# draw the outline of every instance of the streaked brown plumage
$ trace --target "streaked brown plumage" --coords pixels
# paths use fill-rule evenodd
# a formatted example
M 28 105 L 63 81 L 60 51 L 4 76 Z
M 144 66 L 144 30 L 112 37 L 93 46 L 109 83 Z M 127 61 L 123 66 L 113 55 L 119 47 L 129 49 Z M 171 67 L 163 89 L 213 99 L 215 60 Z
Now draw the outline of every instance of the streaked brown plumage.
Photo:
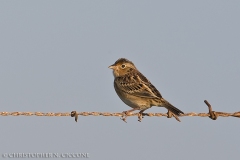
M 160 93 L 143 74 L 138 71 L 138 70 L 132 62 L 124 58 L 120 58 L 112 65 L 108 67 L 112 69 L 113 69 L 114 81 L 114 87 L 116 92 L 122 101 L 129 106 L 133 108 L 133 109 L 123 112 L 127 115 L 130 111 L 131 112 L 135 110 L 140 110 L 139 115 L 139 121 L 141 121 L 142 115 L 142 114 L 145 110 L 150 108 L 154 106 L 164 107 L 171 111 L 174 115 L 178 116 L 183 113 L 182 111 L 172 105 L 167 101 L 164 99 Z

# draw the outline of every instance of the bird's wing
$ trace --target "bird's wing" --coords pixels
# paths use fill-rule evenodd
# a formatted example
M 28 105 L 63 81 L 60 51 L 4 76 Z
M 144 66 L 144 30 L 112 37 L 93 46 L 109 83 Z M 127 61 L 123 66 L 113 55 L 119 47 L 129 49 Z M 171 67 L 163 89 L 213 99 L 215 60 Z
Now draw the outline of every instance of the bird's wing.
M 144 75 L 139 72 L 132 72 L 134 73 L 130 73 L 124 76 L 118 77 L 116 77 L 114 82 L 117 87 L 124 92 L 138 97 L 151 98 L 162 98 L 161 94 L 160 93 L 151 83 Z

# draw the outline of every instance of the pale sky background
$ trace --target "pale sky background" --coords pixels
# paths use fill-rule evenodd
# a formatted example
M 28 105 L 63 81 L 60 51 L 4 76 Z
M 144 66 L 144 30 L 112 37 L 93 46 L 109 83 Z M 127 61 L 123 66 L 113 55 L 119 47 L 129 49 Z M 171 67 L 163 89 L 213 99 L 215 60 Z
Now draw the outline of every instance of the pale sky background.
M 108 66 L 112 64 L 119 58 L 123 57 L 133 61 L 138 68 L 157 88 L 167 100 L 185 112 L 207 112 L 208 108 L 203 102 L 206 98 L 216 111 L 231 112 L 240 111 L 239 98 L 240 78 L 240 1 L 235 0 L 229 1 L 216 0 L 186 1 L 143 1 L 139 0 L 117 1 L 69 0 L 65 1 L 55 0 L 28 1 L 24 0 L 19 1 L 1 0 L 0 6 L 0 111 L 62 112 L 81 111 L 120 112 L 130 109 L 119 99 L 114 90 L 112 73 Z M 220 160 L 233 159 L 239 159 L 240 147 L 240 120 L 232 117 L 226 118 L 220 117 L 215 121 L 208 118 L 194 117 L 181 117 L 181 124 L 173 118 L 169 120 L 165 117 L 145 117 L 141 123 L 137 122 L 137 117 L 128 117 L 128 124 L 121 121 L 119 117 L 80 117 L 77 124 L 72 117 L 26 117 L 0 116 L 1 135 L 0 140 L 0 153 L 89 153 L 91 159 L 109 160 L 107 159 L 126 160 L 138 159 L 191 160 L 216 159 Z M 167 112 L 165 108 L 153 107 L 146 112 Z

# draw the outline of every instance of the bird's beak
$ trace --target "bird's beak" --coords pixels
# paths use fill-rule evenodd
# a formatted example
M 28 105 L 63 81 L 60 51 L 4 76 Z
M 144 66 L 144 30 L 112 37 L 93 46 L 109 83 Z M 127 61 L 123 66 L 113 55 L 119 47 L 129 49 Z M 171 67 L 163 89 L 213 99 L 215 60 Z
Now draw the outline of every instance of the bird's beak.
M 111 64 L 108 68 L 112 69 L 116 68 L 115 67 L 114 63 L 112 66 Z

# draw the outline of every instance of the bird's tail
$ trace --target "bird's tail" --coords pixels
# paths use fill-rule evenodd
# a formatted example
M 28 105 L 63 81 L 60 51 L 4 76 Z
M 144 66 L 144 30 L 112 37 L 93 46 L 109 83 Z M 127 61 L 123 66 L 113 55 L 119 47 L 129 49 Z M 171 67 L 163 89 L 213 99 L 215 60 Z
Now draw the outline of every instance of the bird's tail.
M 170 111 L 177 116 L 180 116 L 180 114 L 184 114 L 182 111 L 175 107 L 166 100 L 163 98 L 161 98 L 161 105 L 160 106 L 164 107 Z

